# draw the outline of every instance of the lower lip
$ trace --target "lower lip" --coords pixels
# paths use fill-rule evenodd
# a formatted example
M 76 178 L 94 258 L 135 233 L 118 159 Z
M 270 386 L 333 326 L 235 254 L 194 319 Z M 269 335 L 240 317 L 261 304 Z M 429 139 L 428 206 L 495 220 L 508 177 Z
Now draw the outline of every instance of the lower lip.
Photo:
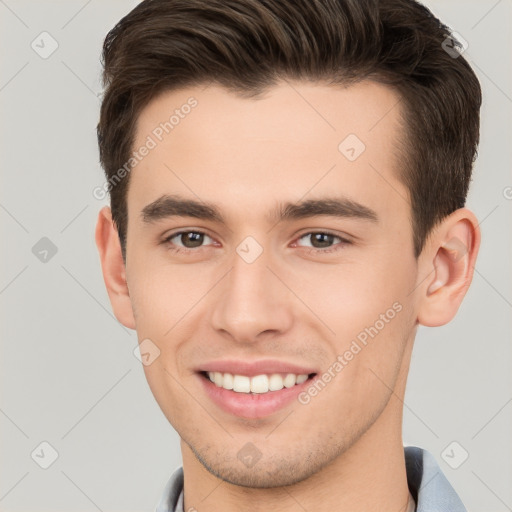
M 301 392 L 311 384 L 312 378 L 308 378 L 304 383 L 296 384 L 290 388 L 284 388 L 278 391 L 273 391 L 265 393 L 241 393 L 226 389 L 217 386 L 202 374 L 198 374 L 203 384 L 205 391 L 212 401 L 224 411 L 237 416 L 252 419 L 262 418 L 271 414 L 285 407 L 295 400 Z

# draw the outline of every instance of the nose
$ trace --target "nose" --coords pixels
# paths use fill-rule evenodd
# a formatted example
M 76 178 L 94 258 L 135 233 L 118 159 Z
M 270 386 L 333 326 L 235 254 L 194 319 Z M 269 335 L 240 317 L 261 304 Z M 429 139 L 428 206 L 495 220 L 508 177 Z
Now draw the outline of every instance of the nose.
M 296 307 L 292 300 L 291 293 L 286 287 L 278 276 L 280 272 L 275 268 L 266 252 L 265 251 L 254 261 L 249 263 L 235 252 L 232 262 L 231 270 L 220 283 L 212 318 L 212 324 L 213 328 L 241 344 L 252 344 L 271 334 L 283 334 L 291 327 L 293 315 L 292 307 Z

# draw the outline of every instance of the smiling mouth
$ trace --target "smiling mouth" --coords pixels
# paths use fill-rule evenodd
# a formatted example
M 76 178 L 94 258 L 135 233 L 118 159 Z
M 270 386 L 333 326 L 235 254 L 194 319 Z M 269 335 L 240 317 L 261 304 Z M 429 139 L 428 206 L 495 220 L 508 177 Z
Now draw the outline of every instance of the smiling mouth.
M 285 388 L 292 388 L 314 378 L 317 373 L 305 374 L 281 373 L 262 374 L 250 377 L 245 375 L 227 373 L 203 371 L 199 373 L 205 378 L 220 388 L 242 394 L 271 394 L 279 391 Z

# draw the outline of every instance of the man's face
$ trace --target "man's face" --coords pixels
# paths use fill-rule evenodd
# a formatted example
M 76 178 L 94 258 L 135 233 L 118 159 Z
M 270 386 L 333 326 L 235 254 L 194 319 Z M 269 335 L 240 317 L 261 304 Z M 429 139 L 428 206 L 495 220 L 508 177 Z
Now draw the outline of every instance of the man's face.
M 139 341 L 149 339 L 159 348 L 160 356 L 144 368 L 151 390 L 165 415 L 191 450 L 212 473 L 235 484 L 264 487 L 290 484 L 312 475 L 361 440 L 363 433 L 372 442 L 371 431 L 383 434 L 390 425 L 399 430 L 401 422 L 398 405 L 389 397 L 404 384 L 416 320 L 414 287 L 417 279 L 407 189 L 397 178 L 400 136 L 398 96 L 384 86 L 368 82 L 345 89 L 314 84 L 282 82 L 259 99 L 243 99 L 217 86 L 191 88 L 163 94 L 147 106 L 139 116 L 134 150 L 148 143 L 148 135 L 157 143 L 131 172 L 127 201 L 128 217 L 126 275 Z M 247 376 L 280 373 L 286 376 L 291 365 L 300 367 L 296 373 L 317 373 L 301 384 L 268 393 L 248 393 L 224 390 L 209 381 L 202 371 L 226 368 L 225 361 L 234 363 L 235 380 L 243 387 Z M 163 196 L 215 206 L 222 218 L 171 215 Z M 287 205 L 328 199 L 341 202 L 337 213 L 288 209 L 290 215 L 278 218 Z M 168 133 L 157 128 L 178 109 L 180 113 Z M 198 102 L 193 108 L 182 108 L 192 96 Z M 254 368 L 249 364 L 266 360 L 262 367 Z

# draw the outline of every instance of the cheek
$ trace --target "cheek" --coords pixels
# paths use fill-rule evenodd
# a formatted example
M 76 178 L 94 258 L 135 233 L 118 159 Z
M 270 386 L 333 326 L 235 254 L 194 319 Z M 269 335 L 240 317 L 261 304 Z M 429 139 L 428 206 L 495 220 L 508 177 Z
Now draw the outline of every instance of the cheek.
M 144 373 L 150 389 L 162 412 L 170 423 L 177 431 L 181 431 L 180 425 L 188 423 L 187 413 L 188 409 L 187 405 L 189 398 L 182 386 L 177 383 L 176 374 L 173 368 L 169 368 L 169 363 L 163 354 L 149 366 L 144 366 Z
M 334 365 L 338 361 L 338 388 L 349 392 L 343 392 L 343 399 L 350 403 L 364 399 L 371 399 L 371 395 L 385 397 L 389 392 L 382 381 L 393 387 L 397 372 L 402 363 L 404 348 L 414 325 L 414 313 L 409 294 L 414 282 L 414 265 L 407 261 L 399 261 L 382 257 L 360 265 L 355 264 L 348 268 L 340 267 L 330 274 L 330 291 L 328 295 L 317 295 L 317 302 L 311 301 L 311 308 L 320 312 L 321 319 L 336 333 L 330 337 L 332 353 L 330 365 Z M 328 285 L 326 281 L 317 285 Z
M 133 260 L 130 275 L 135 277 L 129 283 L 130 297 L 134 311 L 138 332 L 143 333 L 148 331 L 159 337 L 163 336 L 178 323 L 209 289 L 209 283 L 205 271 L 191 265 L 182 268 L 175 265 L 163 265 L 148 259 L 137 266 Z
M 345 265 L 333 266 L 328 274 L 316 274 L 302 290 L 305 296 L 309 299 L 311 307 L 335 332 L 338 339 L 355 336 L 366 328 L 378 322 L 377 328 L 381 326 L 383 320 L 388 327 L 389 321 L 395 318 L 397 309 L 403 308 L 404 304 L 411 300 L 407 296 L 412 288 L 414 281 L 414 274 L 405 262 L 399 265 L 374 260 L 363 263 L 353 263 Z M 385 316 L 381 322 L 381 315 Z
M 340 427 L 340 436 L 345 428 L 347 432 L 360 429 L 373 422 L 384 409 L 397 385 L 397 378 L 403 362 L 404 350 L 408 339 L 407 328 L 411 317 L 406 308 L 396 303 L 389 308 L 383 310 L 385 321 L 378 315 L 365 311 L 357 316 L 347 316 L 345 322 L 340 320 L 336 326 L 337 331 L 330 363 L 319 377 L 325 383 L 325 392 L 311 391 L 319 398 L 311 398 L 318 403 L 316 407 L 317 419 L 326 424 L 334 422 Z M 323 389 L 323 385 L 319 384 L 316 389 Z M 374 311 L 381 311 L 377 306 Z

